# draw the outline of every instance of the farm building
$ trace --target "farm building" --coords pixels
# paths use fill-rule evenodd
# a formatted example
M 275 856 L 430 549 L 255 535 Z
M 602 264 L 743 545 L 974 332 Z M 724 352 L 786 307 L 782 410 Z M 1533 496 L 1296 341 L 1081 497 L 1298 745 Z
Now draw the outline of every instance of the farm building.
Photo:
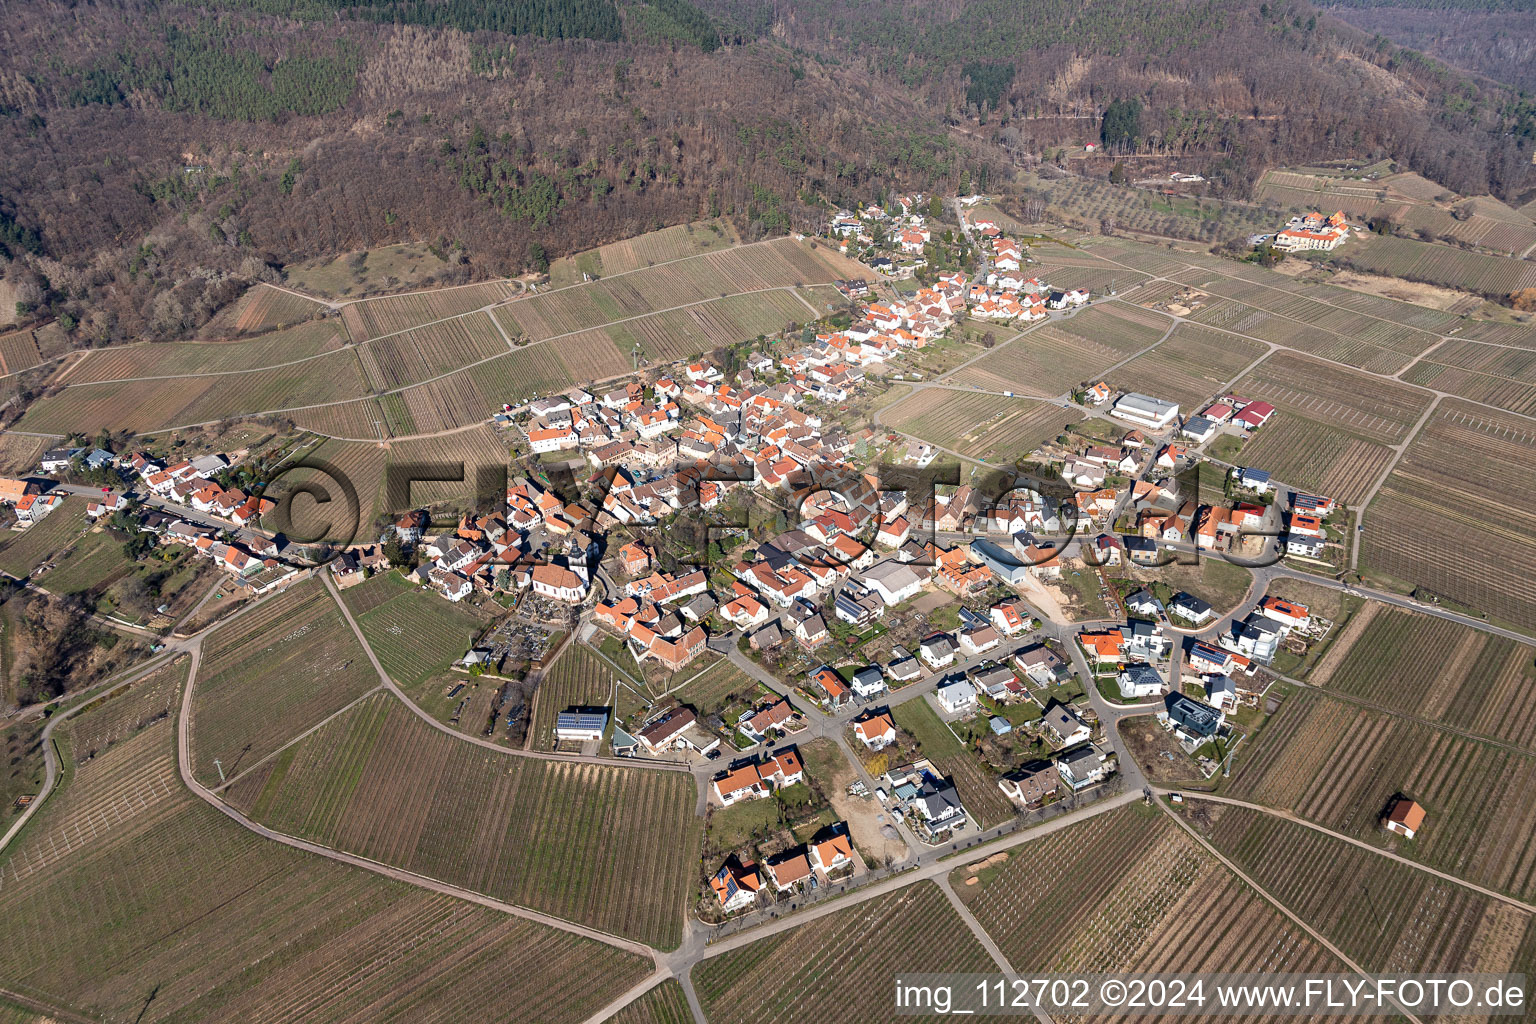
M 1177 419 L 1179 411 L 1179 405 L 1139 393 L 1127 393 L 1117 400 L 1111 410 L 1111 415 L 1149 429 L 1160 431 L 1165 429 Z
M 1425 809 L 1414 801 L 1404 798 L 1399 798 L 1394 802 L 1385 819 L 1385 826 L 1388 830 L 1399 833 L 1411 840 L 1423 824 L 1426 814 Z
M 598 741 L 606 729 L 609 717 L 606 711 L 584 711 L 570 710 L 557 715 L 555 731 L 557 741 Z

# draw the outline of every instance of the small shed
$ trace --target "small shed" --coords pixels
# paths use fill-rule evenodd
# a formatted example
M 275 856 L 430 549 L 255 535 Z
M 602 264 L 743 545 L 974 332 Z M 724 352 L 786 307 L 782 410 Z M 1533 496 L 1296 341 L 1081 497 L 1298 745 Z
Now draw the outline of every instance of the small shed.
M 1385 827 L 1412 840 L 1423 823 L 1426 815 L 1424 808 L 1411 799 L 1399 798 L 1393 804 L 1389 810 L 1385 820 Z

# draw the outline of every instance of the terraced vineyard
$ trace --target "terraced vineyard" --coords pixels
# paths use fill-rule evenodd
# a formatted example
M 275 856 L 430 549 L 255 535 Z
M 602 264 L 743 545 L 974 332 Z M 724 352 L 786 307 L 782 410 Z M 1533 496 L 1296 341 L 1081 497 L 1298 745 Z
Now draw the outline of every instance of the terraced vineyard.
M 220 782 L 218 759 L 227 778 L 259 761 L 295 736 L 379 684 L 378 677 L 329 594 L 319 582 L 307 580 L 214 631 L 205 642 L 192 705 L 191 751 L 194 774 L 207 786 Z
M 297 294 L 259 282 L 250 288 L 231 306 L 223 310 L 199 332 L 204 337 L 238 336 L 258 333 L 303 322 L 321 315 L 326 309 L 321 303 Z
M 1332 971 L 1344 969 L 1333 955 L 1287 920 L 1154 809 L 1133 806 L 1111 811 L 1008 851 L 1005 861 L 981 872 L 961 866 L 950 877 L 953 886 L 1017 971 L 1075 972 Z
M 264 368 L 311 358 L 345 346 L 345 333 L 338 321 L 329 320 L 273 331 L 245 341 L 144 343 L 91 350 L 62 380 L 71 385 L 146 377 L 171 377 L 186 374 L 213 374 Z
M 1382 845 L 1396 845 L 1401 855 L 1528 901 L 1536 891 L 1536 806 L 1521 797 L 1536 783 L 1536 756 L 1464 737 L 1427 723 L 1340 701 L 1309 689 L 1291 695 L 1260 735 L 1231 778 L 1230 795 L 1290 811 L 1346 835 Z M 1389 840 L 1378 822 L 1396 794 L 1408 795 L 1424 806 L 1429 817 L 1412 841 Z
M 26 329 L 0 334 L 0 375 L 15 374 L 40 364 L 45 360 L 37 343 L 34 331 Z
M 995 970 L 990 958 L 935 885 L 923 882 L 811 921 L 784 936 L 773 936 L 700 962 L 693 970 L 693 982 L 711 1024 L 780 1024 L 791 1021 L 874 1020 L 870 1007 L 888 1008 L 892 975 L 911 968 L 914 949 L 921 948 L 924 970 L 965 973 Z
M 356 301 L 343 307 L 342 316 L 355 342 L 378 337 L 458 316 L 506 299 L 512 295 L 512 290 L 502 282 L 488 282 L 479 284 L 414 292 L 409 294 Z
M 1532 589 L 1529 567 L 1536 563 L 1536 434 L 1531 421 L 1453 400 L 1441 401 L 1368 508 L 1361 548 L 1361 565 L 1478 609 L 1506 622 L 1526 625 L 1536 620 L 1536 590 Z
M 505 340 L 488 315 L 478 313 L 396 334 L 360 346 L 358 352 L 374 383 L 381 389 L 394 389 L 422 381 L 505 353 L 509 350 Z
M 652 964 L 644 958 L 464 901 L 394 882 L 274 843 L 238 825 L 191 794 L 176 776 L 172 719 L 160 716 L 142 724 L 132 691 L 80 716 L 60 730 L 64 746 L 79 753 L 89 736 L 116 736 L 116 742 L 64 774 L 63 789 L 44 805 L 35 822 L 0 859 L 0 912 L 13 932 L 29 938 L 0 947 L 0 987 L 98 1019 L 135 1020 L 152 1004 L 159 1020 L 353 1022 L 376 1021 L 382 1004 L 410 1019 L 524 1020 L 526 1005 L 541 1005 L 541 1019 L 578 1023 L 646 975 Z M 569 988 L 573 970 L 586 979 L 576 992 Z
M 269 826 L 541 911 L 665 948 L 677 945 L 699 855 L 702 830 L 694 814 L 696 795 L 691 774 L 683 772 L 553 761 L 493 751 L 437 731 L 389 695 L 380 693 L 333 720 L 229 792 L 230 800 Z
M 1460 289 L 1502 299 L 1515 291 L 1536 286 L 1536 262 L 1476 253 L 1448 246 L 1389 236 L 1374 236 L 1347 253 L 1348 264 L 1362 271 Z
M 738 243 L 730 223 L 722 220 L 672 226 L 620 241 L 555 261 L 550 268 L 551 283 L 558 287 L 581 282 L 584 275 L 606 277 L 629 272 L 652 265 L 729 247 Z

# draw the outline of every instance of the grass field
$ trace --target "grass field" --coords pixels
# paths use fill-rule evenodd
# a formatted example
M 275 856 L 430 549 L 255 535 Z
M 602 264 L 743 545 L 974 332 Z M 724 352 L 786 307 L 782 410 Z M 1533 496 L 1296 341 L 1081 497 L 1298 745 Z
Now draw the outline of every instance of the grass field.
M 952 778 L 963 804 L 972 817 L 985 829 L 1001 823 L 1014 816 L 1014 808 L 996 784 L 996 780 L 962 744 L 925 701 L 920 699 L 903 702 L 891 710 L 898 727 L 912 736 L 920 746 L 922 755 L 930 759 L 938 770 Z
M 1361 566 L 1526 629 L 1536 620 L 1536 591 L 1531 584 L 1529 567 L 1536 563 L 1536 442 L 1536 427 L 1528 420 L 1447 399 L 1439 405 L 1408 448 L 1366 511 L 1360 558 Z
M 78 496 L 65 498 L 63 504 L 39 522 L 23 531 L 0 531 L 0 569 L 14 577 L 25 578 L 30 571 L 53 554 L 75 542 L 89 524 L 86 512 L 87 499 Z
M 1344 966 L 1204 851 L 1155 808 L 1132 806 L 1111 811 L 1011 850 L 1002 864 L 980 870 L 959 866 L 951 876 L 951 884 L 1016 969 L 1023 972 L 1334 971 Z
M 695 787 L 688 773 L 545 760 L 500 753 L 451 737 L 426 724 L 392 696 L 380 693 L 333 720 L 229 792 L 232 801 L 272 828 L 399 866 L 540 911 L 666 948 L 680 942 L 684 910 L 699 857 L 700 823 L 694 817 Z
M 171 718 L 138 719 L 145 707 L 130 694 L 88 712 L 59 731 L 65 749 L 79 748 L 76 736 L 114 734 L 118 742 L 82 765 L 67 757 L 63 786 L 0 862 L 0 910 L 12 933 L 28 937 L 0 948 L 0 987 L 93 1018 L 114 1020 L 368 1022 L 390 1019 L 524 1020 L 527 1004 L 541 1005 L 541 1019 L 579 1022 L 648 973 L 649 960 L 482 907 L 394 882 L 262 839 L 191 795 L 176 777 Z M 576 993 L 568 987 L 573 970 L 586 979 Z
M 286 284 L 298 290 L 329 298 L 344 298 L 403 288 L 428 286 L 451 265 L 431 252 L 424 243 L 411 242 L 346 254 L 332 259 L 283 268 Z
M 1515 749 L 1465 737 L 1428 723 L 1334 699 L 1314 690 L 1302 690 L 1288 697 L 1233 773 L 1228 794 L 1286 810 L 1339 832 L 1373 843 L 1390 844 L 1378 821 L 1395 794 L 1409 795 L 1427 809 L 1427 821 L 1414 840 L 1389 840 L 1403 856 L 1526 900 L 1536 893 L 1536 807 L 1522 797 L 1536 782 L 1536 757 Z
M 1317 667 L 1310 682 L 1395 710 L 1536 751 L 1536 649 L 1450 621 L 1370 602 L 1339 639 L 1340 654 Z
M 884 425 L 972 458 L 990 462 L 1006 462 L 1027 456 L 1045 442 L 1058 436 L 1065 427 L 1082 419 L 1082 413 L 1045 402 L 942 388 L 929 388 L 891 407 L 881 418 Z
M 978 972 L 995 970 L 994 964 L 937 887 L 925 881 L 809 922 L 782 936 L 774 936 L 703 961 L 693 968 L 693 982 L 711 1024 L 777 1024 L 795 1021 L 868 1021 L 888 1019 L 891 978 L 896 973 L 914 968 L 914 958 L 920 959 L 922 970 L 941 972 Z
M 214 760 L 220 759 L 224 776 L 232 777 L 378 684 L 378 677 L 332 599 L 319 581 L 312 580 L 297 585 L 214 631 L 205 642 L 192 705 L 191 750 L 193 771 L 205 785 L 217 785 L 220 775 Z
M 1446 972 L 1530 972 L 1536 964 L 1536 940 L 1531 927 L 1531 914 L 1299 825 L 1257 811 L 1194 802 L 1186 814 L 1215 818 L 1208 832 L 1214 844 L 1288 908 L 1302 917 L 1366 969 L 1393 973 Z
M 443 671 L 468 651 L 476 636 L 486 623 L 485 617 L 471 607 L 446 601 L 438 593 L 425 591 L 407 582 L 399 573 L 389 572 L 377 576 L 344 593 L 349 596 L 356 591 L 372 590 L 367 599 L 377 602 L 366 614 L 354 614 L 368 644 L 392 679 L 400 686 L 414 685 L 430 675 Z

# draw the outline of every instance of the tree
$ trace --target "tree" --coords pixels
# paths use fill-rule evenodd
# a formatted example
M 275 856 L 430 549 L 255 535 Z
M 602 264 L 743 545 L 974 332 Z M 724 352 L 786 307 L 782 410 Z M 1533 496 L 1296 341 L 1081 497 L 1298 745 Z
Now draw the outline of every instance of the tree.
M 1512 293 L 1510 297 L 1511 304 L 1514 309 L 1520 311 L 1536 311 L 1536 288 L 1525 288 Z
M 1127 179 L 1127 174 L 1123 161 L 1116 161 L 1110 170 L 1108 178 L 1112 184 L 1124 184 Z
M 1101 122 L 1101 140 L 1107 148 L 1122 151 L 1133 149 L 1140 137 L 1141 131 L 1140 117 L 1142 108 L 1139 100 L 1134 99 L 1116 99 L 1107 106 Z

